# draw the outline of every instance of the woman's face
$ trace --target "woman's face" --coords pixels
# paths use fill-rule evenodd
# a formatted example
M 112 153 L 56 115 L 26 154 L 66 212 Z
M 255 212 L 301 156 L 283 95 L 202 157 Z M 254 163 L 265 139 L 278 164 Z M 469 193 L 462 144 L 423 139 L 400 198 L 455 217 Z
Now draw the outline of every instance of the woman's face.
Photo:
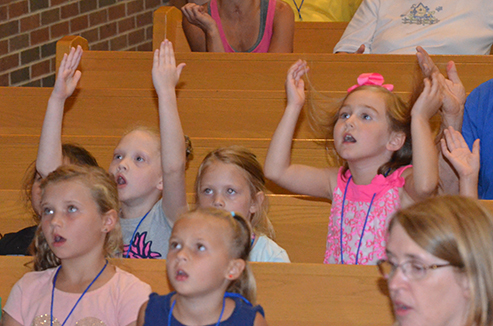
M 394 274 L 388 280 L 388 284 L 396 318 L 400 326 L 465 326 L 467 318 L 469 299 L 468 283 L 465 275 L 459 273 L 452 265 L 435 269 L 428 269 L 424 277 L 418 280 L 410 278 L 403 273 L 402 268 L 398 267 Z M 390 262 L 395 265 L 401 265 L 408 261 L 426 266 L 447 264 L 448 262 L 430 254 L 412 240 L 400 224 L 396 223 L 391 230 L 387 246 L 387 255 Z

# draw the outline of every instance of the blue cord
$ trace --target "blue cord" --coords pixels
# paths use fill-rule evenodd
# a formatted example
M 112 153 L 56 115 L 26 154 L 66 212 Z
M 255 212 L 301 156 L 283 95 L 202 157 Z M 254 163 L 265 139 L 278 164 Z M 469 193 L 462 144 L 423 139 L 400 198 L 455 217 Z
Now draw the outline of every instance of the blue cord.
M 222 308 L 218 321 L 217 320 L 216 326 L 219 326 L 220 323 L 225 309 L 225 304 L 226 294 L 223 298 L 223 301 Z M 171 326 L 172 314 L 172 312 L 175 306 L 176 302 L 176 300 L 174 300 L 171 306 L 170 311 L 168 317 L 168 326 Z M 245 298 L 243 299 L 245 300 L 249 303 Z
M 139 228 L 141 224 L 147 216 L 149 214 L 150 210 L 143 216 L 143 217 L 139 222 L 136 228 L 133 233 L 127 252 L 125 256 L 125 258 L 129 258 L 130 251 L 132 247 L 137 231 Z

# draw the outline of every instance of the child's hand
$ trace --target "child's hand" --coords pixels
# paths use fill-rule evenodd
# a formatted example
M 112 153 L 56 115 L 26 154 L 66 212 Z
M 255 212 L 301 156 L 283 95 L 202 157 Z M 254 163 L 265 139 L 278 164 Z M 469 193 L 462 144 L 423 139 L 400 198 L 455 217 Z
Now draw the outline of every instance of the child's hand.
M 211 31 L 215 26 L 216 28 L 216 23 L 214 19 L 208 14 L 202 6 L 194 3 L 188 3 L 182 7 L 181 10 L 183 14 L 190 23 L 199 27 L 205 32 Z
M 70 96 L 71 96 L 75 89 L 81 76 L 81 71 L 77 70 L 76 69 L 79 64 L 82 54 L 82 49 L 79 45 L 76 49 L 72 47 L 68 55 L 65 53 L 61 62 L 56 80 L 52 94 L 51 96 L 64 101 Z
M 419 115 L 428 120 L 437 113 L 439 109 L 442 105 L 443 99 L 442 85 L 439 79 L 440 74 L 438 72 L 434 72 L 430 78 L 424 78 L 424 88 L 422 92 L 413 107 L 411 113 L 414 118 Z
M 164 91 L 175 91 L 175 87 L 179 80 L 181 72 L 186 63 L 182 63 L 177 66 L 172 45 L 170 41 L 164 40 L 161 44 L 159 49 L 156 49 L 154 53 L 152 73 L 152 77 L 154 86 L 158 95 Z
M 441 139 L 441 147 L 443 155 L 448 159 L 458 173 L 460 177 L 465 177 L 477 175 L 479 172 L 480 165 L 479 144 L 479 139 L 476 140 L 473 145 L 473 151 L 471 152 L 461 133 L 453 129 L 453 127 L 444 130 L 444 138 Z
M 294 105 L 300 108 L 304 106 L 305 100 L 304 80 L 300 78 L 308 72 L 309 68 L 305 60 L 299 60 L 289 68 L 285 85 L 288 105 Z
M 454 62 L 450 61 L 447 66 L 447 70 L 448 78 L 446 78 L 440 74 L 439 76 L 443 91 L 443 105 L 442 110 L 445 115 L 459 116 L 463 116 L 463 107 L 465 103 L 466 99 L 466 94 L 465 89 L 458 75 L 456 67 Z

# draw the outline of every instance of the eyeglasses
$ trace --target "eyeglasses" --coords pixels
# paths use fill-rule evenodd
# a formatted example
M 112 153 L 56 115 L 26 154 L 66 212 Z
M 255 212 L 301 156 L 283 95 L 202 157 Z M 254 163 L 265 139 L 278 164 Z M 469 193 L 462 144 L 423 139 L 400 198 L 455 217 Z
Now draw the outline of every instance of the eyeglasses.
M 408 279 L 413 280 L 419 280 L 424 278 L 429 270 L 435 270 L 439 268 L 444 267 L 452 266 L 450 263 L 438 265 L 437 264 L 429 265 L 428 266 L 418 262 L 411 261 L 407 261 L 403 263 L 399 264 L 395 264 L 387 260 L 379 260 L 377 263 L 379 270 L 383 277 L 387 279 L 392 278 L 398 268 L 400 267 L 403 273 Z

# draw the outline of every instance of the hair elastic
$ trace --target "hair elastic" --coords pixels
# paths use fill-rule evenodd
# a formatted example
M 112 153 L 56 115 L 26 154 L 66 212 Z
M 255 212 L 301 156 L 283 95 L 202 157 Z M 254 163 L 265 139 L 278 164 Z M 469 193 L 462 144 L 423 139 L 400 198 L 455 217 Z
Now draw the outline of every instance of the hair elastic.
M 382 75 L 377 73 L 363 73 L 358 76 L 357 80 L 357 84 L 354 85 L 350 87 L 347 91 L 349 93 L 355 89 L 361 86 L 369 85 L 376 86 L 380 86 L 392 92 L 394 88 L 394 85 L 390 84 L 382 84 L 384 83 L 384 79 Z
M 232 217 L 235 217 L 236 215 L 234 211 L 229 212 L 231 213 Z

